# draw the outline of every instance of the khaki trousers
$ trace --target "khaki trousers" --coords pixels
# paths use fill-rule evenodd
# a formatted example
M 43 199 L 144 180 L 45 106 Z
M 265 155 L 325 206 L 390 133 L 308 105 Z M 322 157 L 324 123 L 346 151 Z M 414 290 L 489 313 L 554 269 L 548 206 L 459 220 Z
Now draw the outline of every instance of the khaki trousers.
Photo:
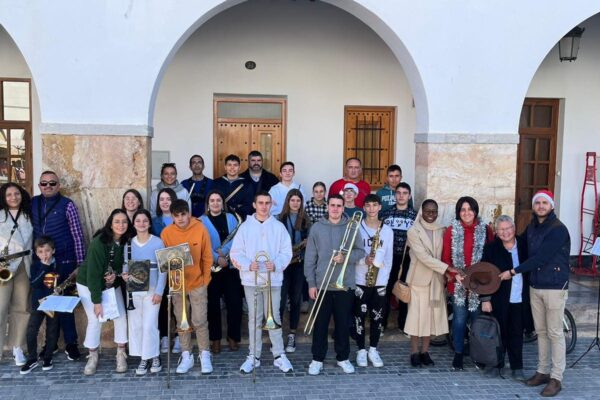
M 209 350 L 209 339 L 207 313 L 207 286 L 202 286 L 186 292 L 186 306 L 188 314 L 188 320 L 196 331 L 196 335 L 199 351 Z M 182 317 L 183 305 L 181 293 L 175 293 L 172 297 L 174 311 L 177 322 L 177 327 L 180 328 Z M 179 332 L 180 343 L 182 350 L 192 352 L 191 332 Z M 189 312 L 191 306 L 191 313 Z M 191 315 L 191 322 L 189 318 Z
M 8 332 L 7 343 L 11 346 L 20 346 L 25 352 L 26 334 L 30 313 L 30 284 L 24 263 L 22 262 L 14 274 L 12 279 L 5 283 L 0 283 L 0 360 L 4 348 L 7 330 L 6 326 L 8 321 Z
M 538 337 L 538 363 L 537 372 L 544 374 L 550 374 L 551 378 L 562 381 L 563 375 L 566 365 L 566 347 L 563 328 L 563 322 L 564 310 L 568 294 L 568 290 L 548 289 L 538 289 L 530 288 L 530 292 L 531 306 L 535 329 Z

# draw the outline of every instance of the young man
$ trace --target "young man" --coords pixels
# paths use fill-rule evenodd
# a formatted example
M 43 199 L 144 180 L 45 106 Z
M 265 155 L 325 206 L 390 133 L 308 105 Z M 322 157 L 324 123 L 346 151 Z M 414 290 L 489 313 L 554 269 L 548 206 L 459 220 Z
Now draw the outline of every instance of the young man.
M 352 183 L 356 185 L 359 190 L 357 194 L 356 205 L 359 207 L 363 207 L 365 198 L 371 191 L 370 185 L 365 181 L 360 179 L 362 168 L 360 159 L 353 157 L 346 160 L 345 177 L 336 181 L 330 186 L 329 197 L 331 198 L 334 194 L 343 195 L 343 190 L 346 183 Z
M 373 194 L 366 196 L 364 209 L 367 217 L 361 222 L 360 230 L 361 238 L 367 256 L 360 259 L 356 265 L 355 313 L 356 341 L 358 348 L 356 362 L 358 366 L 366 367 L 369 361 L 376 367 L 383 367 L 383 362 L 380 357 L 377 348 L 382 328 L 383 312 L 387 284 L 392 265 L 393 255 L 393 232 L 390 227 L 379 220 L 378 216 L 382 206 L 379 197 Z M 369 338 L 370 346 L 368 352 L 365 348 L 365 322 L 368 314 L 370 317 L 370 331 Z
M 206 196 L 213 186 L 213 180 L 203 175 L 204 165 L 204 159 L 199 155 L 193 155 L 189 161 L 189 167 L 192 172 L 192 176 L 189 178 L 181 182 L 182 185 L 189 193 L 191 204 L 191 211 L 193 216 L 197 218 L 204 214 L 205 208 L 205 202 Z
M 184 270 L 186 302 L 191 308 L 191 323 L 195 330 L 200 353 L 199 358 L 202 374 L 209 374 L 213 370 L 209 348 L 209 342 L 207 312 L 207 287 L 211 278 L 211 267 L 213 259 L 210 238 L 206 229 L 202 223 L 191 216 L 188 203 L 184 200 L 178 199 L 171 204 L 170 209 L 174 224 L 165 227 L 160 236 L 166 247 L 188 243 L 193 261 L 192 265 L 185 266 Z M 194 359 L 192 351 L 191 332 L 187 331 L 180 331 L 179 336 L 182 350 L 182 354 L 176 372 L 182 374 L 187 372 L 194 366 Z M 175 293 L 172 298 L 178 328 L 181 328 L 183 306 L 182 293 Z
M 398 277 L 402 261 L 404 259 L 401 279 L 405 281 L 410 263 L 409 250 L 404 248 L 407 240 L 407 231 L 413 224 L 416 217 L 417 213 L 409 204 L 411 197 L 411 187 L 407 183 L 401 182 L 396 189 L 395 194 L 396 202 L 395 206 L 382 213 L 382 221 L 392 229 L 394 234 L 394 251 L 392 269 L 390 273 L 386 290 L 386 299 L 384 307 L 384 314 L 383 325 L 386 329 L 390 308 L 390 300 L 393 286 Z M 403 331 L 407 313 L 407 305 L 399 301 L 398 328 Z
M 271 300 L 271 306 L 273 318 L 279 327 L 275 329 L 268 330 L 271 343 L 271 349 L 274 359 L 273 364 L 285 373 L 294 369 L 285 354 L 279 310 L 283 273 L 292 258 L 292 250 L 290 237 L 284 225 L 269 214 L 272 203 L 270 195 L 263 191 L 256 194 L 253 206 L 256 212 L 241 225 L 234 239 L 230 253 L 233 263 L 240 271 L 240 275 L 248 305 L 249 354 L 239 370 L 245 373 L 251 373 L 253 369 L 260 366 L 260 359 L 262 347 L 262 329 L 264 314 L 268 307 L 269 289 Z M 261 253 L 266 255 L 268 259 L 256 257 Z M 271 287 L 265 287 L 270 276 Z
M 253 197 L 258 193 L 262 191 L 268 192 L 271 188 L 279 182 L 276 176 L 263 168 L 263 157 L 260 151 L 254 150 L 248 154 L 248 169 L 240 175 L 247 180 L 252 188 L 251 197 Z
M 344 214 L 350 219 L 355 212 L 360 212 L 364 215 L 364 210 L 357 206 L 355 202 L 359 191 L 358 187 L 352 183 L 346 183 L 343 190 L 344 208 Z
M 383 188 L 379 189 L 376 193 L 381 199 L 382 207 L 382 213 L 391 208 L 396 205 L 395 190 L 402 181 L 403 176 L 401 167 L 395 164 L 392 164 L 387 169 L 387 181 Z M 409 201 L 409 207 L 414 209 L 412 197 Z
M 335 262 L 331 281 L 334 282 L 339 276 L 345 257 L 349 257 L 342 283 L 348 290 L 332 290 L 328 287 L 324 287 L 325 293 L 320 310 L 316 317 L 312 342 L 312 351 L 313 359 L 309 366 L 309 375 L 320 375 L 327 352 L 328 327 L 332 314 L 335 322 L 334 337 L 337 363 L 345 373 L 354 373 L 354 367 L 349 360 L 350 349 L 349 338 L 349 330 L 354 302 L 355 272 L 355 265 L 359 259 L 364 258 L 365 254 L 362 241 L 358 235 L 349 254 L 345 254 L 337 251 L 332 259 L 332 250 L 339 250 L 349 221 L 343 212 L 344 202 L 340 194 L 334 194 L 328 201 L 328 217 L 317 221 L 312 227 L 309 234 L 305 255 L 304 270 L 309 286 L 309 297 L 315 301 L 331 259 Z
M 306 195 L 300 184 L 296 183 L 293 179 L 295 175 L 295 167 L 294 163 L 290 161 L 285 161 L 280 168 L 280 173 L 281 181 L 275 185 L 269 190 L 273 203 L 271 210 L 271 216 L 277 217 L 282 212 L 287 194 L 291 189 L 299 189 L 302 194 L 304 200 L 306 200 Z
M 225 197 L 227 205 L 231 212 L 235 212 L 243 219 L 252 214 L 253 210 L 252 207 L 253 191 L 251 181 L 244 178 L 239 175 L 240 165 L 241 162 L 238 156 L 231 154 L 225 158 L 225 168 L 226 174 L 214 181 L 214 188 L 220 191 Z

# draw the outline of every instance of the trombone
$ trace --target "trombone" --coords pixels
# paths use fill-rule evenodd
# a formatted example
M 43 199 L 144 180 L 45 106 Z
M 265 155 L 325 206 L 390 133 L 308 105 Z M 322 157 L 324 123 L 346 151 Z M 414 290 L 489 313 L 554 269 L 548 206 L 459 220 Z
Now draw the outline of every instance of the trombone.
M 184 261 L 182 257 L 174 257 L 169 259 L 167 263 L 168 271 L 168 309 L 168 315 L 167 319 L 168 323 L 168 343 L 169 343 L 167 355 L 167 387 L 170 388 L 171 344 L 171 320 L 172 304 L 171 302 L 173 293 L 181 293 L 182 297 L 182 314 L 180 326 L 177 332 L 187 332 L 191 331 L 187 316 L 186 294 L 185 287 Z
M 345 230 L 339 249 L 332 250 L 332 255 L 326 268 L 324 277 L 318 290 L 316 298 L 305 325 L 304 332 L 307 336 L 311 334 L 318 314 L 324 299 L 327 289 L 334 290 L 348 290 L 344 283 L 344 279 L 349 259 L 350 254 L 354 245 L 363 215 L 360 211 L 356 211 L 348 223 Z M 335 281 L 331 281 L 338 263 L 333 259 L 340 254 L 344 255 L 344 260 L 340 271 Z

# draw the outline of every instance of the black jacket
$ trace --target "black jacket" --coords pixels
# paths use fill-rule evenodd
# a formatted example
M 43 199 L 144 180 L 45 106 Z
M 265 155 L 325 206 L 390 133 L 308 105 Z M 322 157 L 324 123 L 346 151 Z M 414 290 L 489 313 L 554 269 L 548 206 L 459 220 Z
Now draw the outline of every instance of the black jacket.
M 265 191 L 267 192 L 275 185 L 279 183 L 279 179 L 275 175 L 268 171 L 263 168 L 260 179 L 256 183 L 251 177 L 249 169 L 248 169 L 239 175 L 246 179 L 250 184 L 252 188 L 252 198 L 257 193 L 261 191 Z
M 254 210 L 252 206 L 254 196 L 251 184 L 247 179 L 240 177 L 238 180 L 230 181 L 224 176 L 223 176 L 213 181 L 213 188 L 218 190 L 227 198 L 238 186 L 243 185 L 241 189 L 226 203 L 231 212 L 236 212 L 241 218 L 245 220 L 247 216 L 252 214 Z

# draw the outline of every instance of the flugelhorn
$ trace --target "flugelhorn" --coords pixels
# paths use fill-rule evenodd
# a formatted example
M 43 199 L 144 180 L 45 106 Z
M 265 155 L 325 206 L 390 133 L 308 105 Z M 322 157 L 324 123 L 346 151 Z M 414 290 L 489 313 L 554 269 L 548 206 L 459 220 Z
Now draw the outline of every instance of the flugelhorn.
M 267 291 L 267 314 L 265 318 L 264 322 L 261 328 L 264 330 L 273 330 L 281 328 L 281 325 L 276 322 L 274 318 L 272 300 L 271 271 L 267 271 L 267 278 L 266 285 L 260 288 Z M 255 321 L 254 326 L 256 326 L 257 304 L 257 294 L 259 289 L 258 282 L 258 278 L 259 272 L 255 270 L 255 274 L 254 311 Z M 265 262 L 269 262 L 270 260 L 269 255 L 264 251 L 259 251 L 255 257 L 255 262 L 258 262 L 262 260 Z
M 183 332 L 191 331 L 187 316 L 186 296 L 185 285 L 184 260 L 180 257 L 175 257 L 168 260 L 168 266 L 169 288 L 170 293 L 181 293 L 182 299 L 182 314 L 180 326 L 178 331 Z
M 318 290 L 316 298 L 305 325 L 304 332 L 307 336 L 311 334 L 318 314 L 324 299 L 327 289 L 336 290 L 344 290 L 348 289 L 343 285 L 346 270 L 350 255 L 356 239 L 363 216 L 362 212 L 356 211 L 353 215 L 346 227 L 339 249 L 333 249 L 331 257 L 325 271 L 324 277 Z M 336 280 L 331 282 L 333 275 L 338 264 L 334 259 L 339 254 L 344 255 L 344 260 L 340 271 Z

